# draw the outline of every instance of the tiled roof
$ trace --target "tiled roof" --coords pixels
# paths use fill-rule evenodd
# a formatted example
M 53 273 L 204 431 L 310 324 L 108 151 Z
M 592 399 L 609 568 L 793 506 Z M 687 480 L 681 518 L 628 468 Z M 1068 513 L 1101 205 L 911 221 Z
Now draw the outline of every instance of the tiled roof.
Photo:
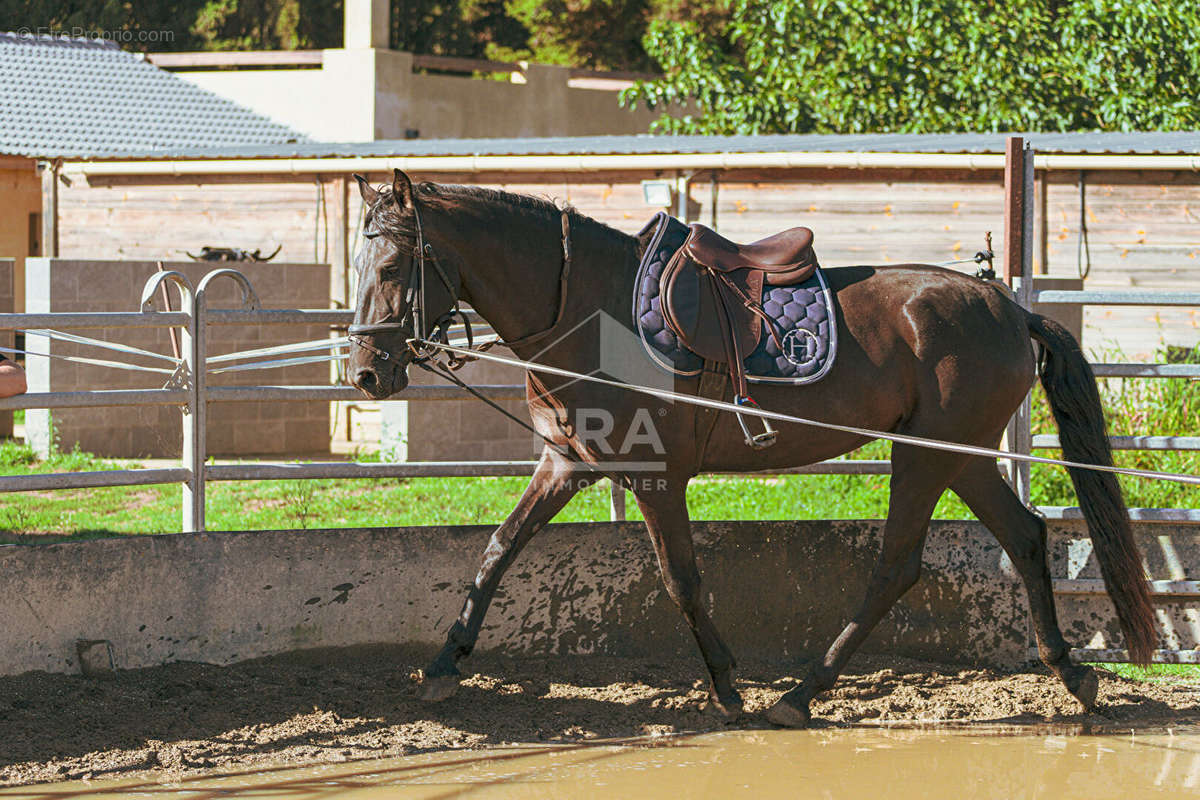
M 951 154 L 1004 154 L 1006 134 L 865 134 L 843 135 L 812 134 L 802 135 L 686 136 L 621 135 L 573 137 L 385 140 L 353 143 L 303 142 L 293 144 L 175 148 L 165 152 L 141 154 L 146 159 L 194 159 L 371 157 L 601 155 L 807 152 L 816 153 L 873 152 Z M 1200 132 L 1071 133 L 1018 133 L 1039 153 L 1069 154 L 1200 155 Z M 117 154 L 93 153 L 93 158 L 135 159 L 129 152 Z
M 111 42 L 5 33 L 0 33 L 0 154 L 51 157 L 76 157 L 99 152 L 148 152 L 209 147 L 276 144 L 306 140 L 302 134 L 144 62 L 141 56 L 123 51 Z

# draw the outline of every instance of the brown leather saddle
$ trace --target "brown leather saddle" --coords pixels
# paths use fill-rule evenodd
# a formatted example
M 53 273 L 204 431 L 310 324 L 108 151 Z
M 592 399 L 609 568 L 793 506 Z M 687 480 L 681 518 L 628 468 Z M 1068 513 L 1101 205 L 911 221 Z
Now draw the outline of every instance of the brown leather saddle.
M 763 284 L 780 286 L 798 283 L 810 277 L 819 266 L 813 248 L 814 233 L 806 227 L 796 227 L 743 246 L 728 240 L 702 224 L 694 223 L 684 244 L 665 267 L 660 284 L 664 320 L 683 345 L 703 358 L 727 365 L 735 392 L 735 403 L 751 406 L 743 360 L 758 347 L 764 327 L 783 349 L 775 323 L 761 307 Z M 774 443 L 776 433 L 764 419 L 765 433 L 751 436 L 741 415 L 737 415 L 749 445 L 760 449 Z

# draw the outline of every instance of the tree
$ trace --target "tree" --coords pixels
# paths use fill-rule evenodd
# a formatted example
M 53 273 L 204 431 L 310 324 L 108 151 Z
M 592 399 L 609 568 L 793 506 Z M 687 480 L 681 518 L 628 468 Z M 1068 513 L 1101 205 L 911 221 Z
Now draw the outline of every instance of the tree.
M 544 63 L 604 69 L 649 71 L 657 69 L 654 60 L 644 49 L 643 38 L 652 19 L 667 24 L 684 22 L 705 31 L 716 30 L 724 23 L 729 9 L 726 0 L 504 0 L 507 13 L 527 29 L 527 43 L 523 49 L 506 53 L 493 50 L 493 57 L 518 57 Z
M 396 49 L 419 53 L 477 58 L 485 57 L 489 43 L 517 47 L 522 46 L 528 37 L 528 33 L 520 23 L 513 20 L 504 13 L 503 0 L 391 0 L 391 46 Z
M 321 0 L 140 0 L 136 3 L 113 0 L 31 0 L 0 0 L 0 30 L 40 29 L 68 34 L 76 31 L 83 35 L 113 37 L 124 49 L 161 51 L 170 50 L 295 49 L 338 47 L 342 39 L 342 2 Z
M 1122 130 L 1152 127 L 1196 127 L 1200 120 L 1200 10 L 1193 4 L 1160 4 L 1146 0 L 1011 0 L 1003 4 L 978 0 L 735 0 L 729 19 L 718 32 L 706 32 L 693 25 L 650 24 L 645 47 L 664 69 L 664 79 L 639 85 L 625 94 L 625 101 L 658 107 L 691 99 L 700 113 L 658 121 L 659 131 L 733 134 L 799 132 L 924 132 L 1093 129 Z
M 1200 127 L 1200 6 L 1193 2 L 1152 2 L 1148 0 L 1076 0 L 1062 10 L 1062 40 L 1065 72 L 1074 77 L 1090 127 L 1108 130 L 1193 130 Z
M 318 0 L 204 0 L 198 8 L 189 32 L 202 43 L 198 49 L 213 50 L 288 49 L 316 49 L 341 46 L 343 10 L 341 1 L 325 2 Z

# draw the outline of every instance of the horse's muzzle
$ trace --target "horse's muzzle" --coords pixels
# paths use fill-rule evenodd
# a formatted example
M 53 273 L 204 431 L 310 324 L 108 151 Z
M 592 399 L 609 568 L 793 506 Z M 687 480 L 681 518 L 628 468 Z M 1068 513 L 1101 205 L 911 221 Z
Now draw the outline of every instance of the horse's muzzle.
M 407 364 L 401 365 L 385 361 L 380 370 L 373 366 L 361 367 L 353 371 L 350 382 L 372 400 L 382 400 L 402 390 L 408 386 Z

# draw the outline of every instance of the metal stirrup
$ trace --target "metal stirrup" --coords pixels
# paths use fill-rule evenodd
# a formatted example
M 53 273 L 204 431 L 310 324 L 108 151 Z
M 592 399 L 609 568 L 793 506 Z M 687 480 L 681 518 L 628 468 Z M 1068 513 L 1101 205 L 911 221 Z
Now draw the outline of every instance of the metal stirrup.
M 745 443 L 753 449 L 765 449 L 776 444 L 778 431 L 773 427 L 768 419 L 760 418 L 764 427 L 764 432 L 757 434 L 752 434 L 745 419 L 741 413 L 734 413 L 744 436 Z M 758 404 L 751 398 L 735 394 L 734 403 L 739 406 L 751 406 L 755 408 L 759 408 Z

